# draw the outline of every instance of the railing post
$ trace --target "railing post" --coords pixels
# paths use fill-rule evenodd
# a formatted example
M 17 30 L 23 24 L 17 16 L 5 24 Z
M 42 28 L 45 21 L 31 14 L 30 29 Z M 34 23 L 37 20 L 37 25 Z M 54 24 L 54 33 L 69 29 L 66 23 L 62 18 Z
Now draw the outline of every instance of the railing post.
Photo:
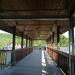
M 15 58 L 16 60 L 15 55 L 15 43 L 16 31 L 16 27 L 13 27 L 13 36 L 12 47 L 11 60 L 11 64 L 14 65 L 15 63 Z

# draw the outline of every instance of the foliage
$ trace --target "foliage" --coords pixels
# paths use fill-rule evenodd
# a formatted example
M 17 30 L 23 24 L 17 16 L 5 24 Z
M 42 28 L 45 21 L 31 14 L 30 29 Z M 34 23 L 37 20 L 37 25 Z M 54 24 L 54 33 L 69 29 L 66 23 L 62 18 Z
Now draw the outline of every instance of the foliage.
M 2 48 L 8 44 L 12 43 L 12 36 L 13 35 L 9 34 L 0 33 L 0 48 Z
M 46 46 L 47 45 L 46 40 L 34 40 L 33 45 L 34 46 Z
M 21 44 L 21 37 L 17 36 L 16 37 L 16 43 L 17 45 Z
M 8 34 L 0 33 L 0 48 L 2 48 L 6 46 L 7 45 L 11 44 L 12 42 L 12 34 Z M 47 45 L 46 40 L 34 40 L 33 42 L 33 46 L 46 46 Z M 67 46 L 68 45 L 69 39 L 62 35 L 60 37 L 61 41 L 60 39 L 60 45 L 63 46 Z M 17 45 L 21 44 L 21 37 L 16 36 L 16 43 Z M 57 45 L 57 39 L 55 37 L 55 41 L 54 45 Z M 26 39 L 24 39 L 24 46 L 26 43 Z
M 64 35 L 61 35 L 60 38 L 60 45 L 63 46 L 68 46 L 69 41 L 68 37 L 67 39 Z
M 1 49 L 6 46 L 12 44 L 12 34 L 10 34 L 0 33 L 0 49 Z M 21 37 L 16 36 L 16 43 L 17 45 L 21 44 Z M 25 40 L 25 39 L 24 38 L 24 40 Z M 25 45 L 25 42 L 24 43 Z

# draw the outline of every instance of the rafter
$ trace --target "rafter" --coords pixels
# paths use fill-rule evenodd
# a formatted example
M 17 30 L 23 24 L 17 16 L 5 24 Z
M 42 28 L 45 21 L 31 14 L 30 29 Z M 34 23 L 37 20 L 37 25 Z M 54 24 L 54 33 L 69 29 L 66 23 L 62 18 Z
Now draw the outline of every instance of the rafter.
M 14 20 L 19 19 L 26 19 L 35 20 L 39 20 L 50 19 L 48 20 L 52 19 L 52 20 L 54 19 L 61 20 L 70 18 L 66 15 L 32 15 L 28 16 L 20 15 L 0 15 L 0 19 L 16 19 Z

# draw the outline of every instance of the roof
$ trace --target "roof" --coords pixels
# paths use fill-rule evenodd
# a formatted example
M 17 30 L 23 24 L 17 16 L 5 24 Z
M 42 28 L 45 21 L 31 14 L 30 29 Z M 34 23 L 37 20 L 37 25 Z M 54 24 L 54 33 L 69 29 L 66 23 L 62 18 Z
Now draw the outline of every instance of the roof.
M 50 35 L 50 31 L 57 33 L 56 31 L 58 26 L 60 30 L 60 32 L 61 34 L 68 30 L 69 28 L 69 18 L 72 13 L 73 13 L 75 5 L 75 0 L 1 0 L 0 5 L 0 25 L 1 29 L 5 30 L 9 32 L 11 32 L 10 29 L 10 28 L 12 29 L 15 25 L 16 27 L 16 34 L 19 35 L 20 35 L 22 31 L 25 34 L 23 35 L 27 35 L 33 39 L 47 39 Z

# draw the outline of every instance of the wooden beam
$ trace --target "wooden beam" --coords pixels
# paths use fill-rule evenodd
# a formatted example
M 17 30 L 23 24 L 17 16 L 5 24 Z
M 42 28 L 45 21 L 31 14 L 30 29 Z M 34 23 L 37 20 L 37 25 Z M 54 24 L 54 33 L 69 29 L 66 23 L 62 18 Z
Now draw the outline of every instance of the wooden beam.
M 14 19 L 12 20 L 17 19 L 29 19 L 34 20 L 32 19 L 37 20 L 41 20 L 48 19 L 51 20 L 49 19 L 54 20 L 52 19 L 57 20 L 55 19 L 60 20 L 66 19 L 70 18 L 66 15 L 31 15 L 27 16 L 21 15 L 0 15 L 0 20 L 3 19 Z
M 12 33 L 14 33 L 12 31 L 12 27 L 6 26 L 4 26 L 0 25 L 0 29 L 7 32 Z
M 49 12 L 53 11 L 57 11 L 56 12 L 60 11 L 64 11 L 66 9 L 31 9 L 19 10 L 15 10 L 11 9 L 13 10 L 10 10 L 6 9 L 8 10 L 2 9 L 0 9 L 0 13 L 10 12 L 8 13 L 15 12 L 33 12 L 44 11 L 48 11 L 46 12 L 51 11 Z

